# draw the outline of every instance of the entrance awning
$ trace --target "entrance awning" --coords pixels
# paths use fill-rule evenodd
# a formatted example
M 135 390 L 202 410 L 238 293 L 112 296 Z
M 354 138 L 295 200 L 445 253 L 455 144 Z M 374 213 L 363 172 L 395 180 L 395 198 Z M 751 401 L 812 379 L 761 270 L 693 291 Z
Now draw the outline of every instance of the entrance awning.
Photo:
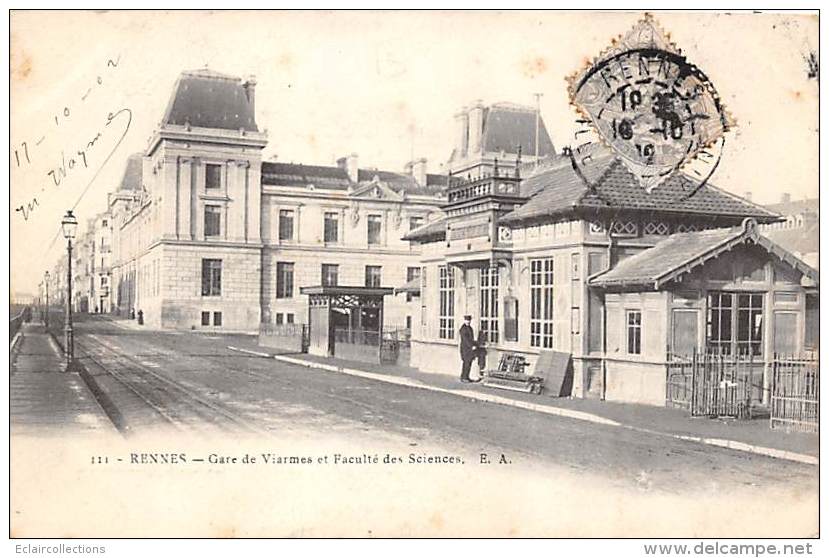
M 416 277 L 406 283 L 402 286 L 394 289 L 394 294 L 399 294 L 403 293 L 415 295 L 420 295 L 421 285 L 421 277 Z
M 301 294 L 313 295 L 336 296 L 356 296 L 381 297 L 393 294 L 394 289 L 390 287 L 376 287 L 354 286 L 310 286 L 300 288 Z

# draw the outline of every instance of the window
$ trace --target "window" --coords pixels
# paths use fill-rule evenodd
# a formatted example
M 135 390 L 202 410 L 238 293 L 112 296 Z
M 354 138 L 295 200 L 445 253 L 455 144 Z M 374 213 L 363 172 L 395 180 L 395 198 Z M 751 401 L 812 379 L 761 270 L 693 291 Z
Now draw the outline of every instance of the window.
M 737 354 L 744 355 L 758 356 L 763 353 L 762 346 L 763 312 L 763 295 L 758 293 L 750 294 L 737 294 L 738 313 L 737 322 Z
M 284 323 L 283 319 L 283 313 L 276 313 L 275 318 L 275 324 L 277 325 L 281 325 Z
M 221 296 L 222 259 L 202 259 L 202 296 Z
M 630 310 L 626 312 L 627 318 L 627 353 L 637 355 L 641 354 L 641 332 L 642 320 L 641 311 L 637 310 Z
M 407 269 L 406 282 L 409 283 L 413 281 L 417 280 L 419 281 L 421 274 L 421 269 L 418 267 L 408 267 Z M 406 293 L 406 301 L 409 302 L 412 300 L 413 296 L 411 293 Z
M 205 169 L 205 189 L 221 189 L 221 166 L 217 164 L 206 164 Z
M 294 268 L 294 264 L 286 262 L 277 262 L 276 267 L 276 298 L 293 298 Z
M 454 270 L 447 266 L 440 266 L 439 269 L 439 338 L 444 339 L 454 339 Z
M 326 212 L 324 215 L 324 243 L 336 243 L 340 240 L 338 238 L 339 228 L 339 215 L 335 212 Z
M 279 240 L 284 241 L 293 240 L 294 234 L 294 210 L 279 210 Z
M 381 285 L 382 266 L 372 266 L 370 265 L 365 267 L 365 287 L 380 287 Z
M 530 343 L 531 347 L 553 348 L 553 330 L 554 262 L 553 258 L 531 259 L 530 266 L 531 311 L 530 316 Z
M 380 244 L 381 230 L 381 215 L 368 215 L 367 220 L 367 241 L 369 245 L 376 245 Z
M 201 325 L 204 326 L 209 326 L 210 324 L 210 312 L 204 310 L 201 314 Z
M 222 312 L 213 312 L 213 325 L 216 326 L 221 326 L 222 324 Z
M 293 324 L 294 322 L 294 314 L 292 313 L 286 313 L 285 315 L 286 323 L 289 324 Z
M 480 299 L 480 336 L 488 342 L 495 343 L 499 342 L 498 298 L 499 276 L 498 267 L 491 267 L 481 270 L 481 279 L 480 286 L 481 290 Z
M 732 293 L 715 292 L 711 292 L 708 298 L 708 321 L 707 326 L 708 346 L 708 350 L 720 354 L 731 355 L 732 343 L 732 329 L 733 297 Z
M 423 225 L 423 217 L 419 216 L 413 216 L 409 218 L 409 229 L 410 231 L 418 228 Z
M 104 219 L 101 224 L 104 228 L 108 227 L 108 220 Z M 103 239 L 101 239 L 102 244 L 103 246 Z
M 763 354 L 763 293 L 745 293 L 711 292 L 708 298 L 708 317 L 707 328 L 708 350 L 727 355 L 733 354 L 759 356 Z
M 321 271 L 321 282 L 323 286 L 336 286 L 338 283 L 338 265 L 334 264 L 322 264 Z
M 204 212 L 204 232 L 205 236 L 220 236 L 221 222 L 221 207 L 216 205 L 205 205 Z

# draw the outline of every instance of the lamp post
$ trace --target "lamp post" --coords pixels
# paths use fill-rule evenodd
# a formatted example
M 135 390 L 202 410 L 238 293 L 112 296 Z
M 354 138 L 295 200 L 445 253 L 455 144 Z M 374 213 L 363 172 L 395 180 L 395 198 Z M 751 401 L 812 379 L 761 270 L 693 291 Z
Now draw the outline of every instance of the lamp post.
M 49 326 L 49 286 L 50 274 L 48 270 L 44 274 L 45 292 L 45 309 L 44 324 L 47 330 Z
M 72 317 L 72 241 L 75 237 L 78 225 L 78 221 L 73 214 L 72 210 L 68 210 L 61 222 L 62 230 L 64 236 L 67 240 L 67 249 L 68 253 L 67 266 L 67 290 L 64 331 L 65 335 L 65 356 L 67 371 L 71 367 L 74 357 L 74 343 Z

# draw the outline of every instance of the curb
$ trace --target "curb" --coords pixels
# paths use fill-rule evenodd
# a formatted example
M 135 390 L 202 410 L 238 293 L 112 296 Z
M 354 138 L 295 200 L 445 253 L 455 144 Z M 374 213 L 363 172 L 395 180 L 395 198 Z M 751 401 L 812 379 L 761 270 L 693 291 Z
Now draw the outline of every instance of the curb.
M 750 444 L 733 440 L 659 432 L 625 424 L 590 413 L 558 408 L 482 393 L 465 390 L 453 390 L 434 386 L 415 380 L 375 373 L 357 369 L 309 361 L 302 359 L 250 350 L 231 346 L 226 347 L 231 350 L 309 368 L 341 373 L 372 380 L 437 392 L 451 394 L 473 400 L 492 403 L 603 425 L 628 428 L 639 431 L 666 436 L 674 439 L 728 449 L 811 465 L 818 465 L 820 459 L 815 456 Z
M 22 338 L 22 334 L 19 330 L 13 338 L 10 344 L 10 354 L 13 353 L 16 349 L 19 343 Z
M 113 426 L 122 436 L 126 436 L 129 432 L 122 415 L 113 401 L 82 362 L 76 357 L 74 361 L 74 365 L 78 374 L 105 415 L 110 421 Z M 61 353 L 63 350 L 63 345 L 57 338 L 51 330 L 47 330 L 48 335 L 54 345 L 59 348 Z

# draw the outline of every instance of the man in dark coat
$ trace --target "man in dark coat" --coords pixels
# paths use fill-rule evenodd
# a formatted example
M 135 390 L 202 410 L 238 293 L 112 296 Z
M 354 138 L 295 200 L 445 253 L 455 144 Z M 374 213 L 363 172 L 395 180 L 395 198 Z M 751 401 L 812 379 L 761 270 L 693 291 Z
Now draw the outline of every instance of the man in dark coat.
M 464 318 L 464 323 L 459 330 L 460 346 L 460 354 L 462 361 L 462 368 L 460 378 L 461 382 L 470 382 L 470 373 L 472 362 L 477 358 L 477 346 L 474 333 L 471 325 L 471 316 L 467 314 Z

